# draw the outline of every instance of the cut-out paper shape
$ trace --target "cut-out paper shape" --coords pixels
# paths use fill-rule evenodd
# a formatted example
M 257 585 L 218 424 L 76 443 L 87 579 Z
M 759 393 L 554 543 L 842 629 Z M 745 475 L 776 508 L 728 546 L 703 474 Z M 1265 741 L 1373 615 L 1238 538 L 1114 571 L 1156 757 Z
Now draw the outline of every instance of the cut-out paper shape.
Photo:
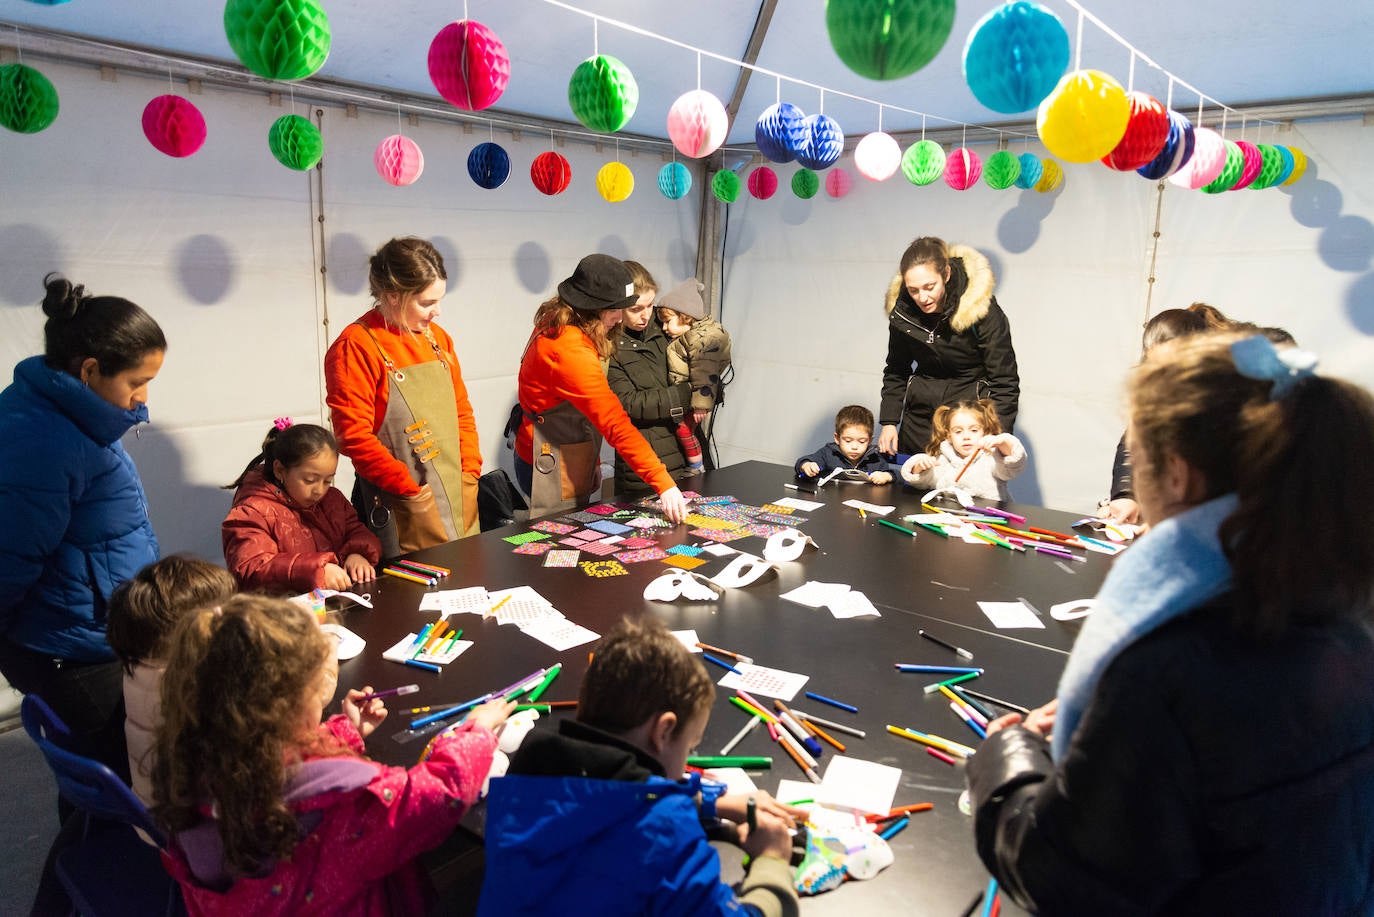
M 716 599 L 724 589 L 704 577 L 686 570 L 672 570 L 654 579 L 645 587 L 644 596 L 646 600 L 670 602 L 683 597 L 690 601 L 710 601 Z
M 1097 603 L 1095 599 L 1085 599 L 1056 604 L 1050 607 L 1050 614 L 1055 620 L 1064 621 L 1077 620 L 1088 615 L 1094 611 Z
M 995 602 L 979 601 L 977 604 L 990 621 L 999 629 L 1044 629 L 1045 625 L 1035 613 L 1024 602 Z
M 750 585 L 760 579 L 765 573 L 775 569 L 774 564 L 754 555 L 741 552 L 722 570 L 712 578 L 713 582 L 727 588 L 739 588 Z
M 793 561 L 800 557 L 808 545 L 816 546 L 814 541 L 810 537 L 795 529 L 790 528 L 768 537 L 764 550 L 763 555 L 766 560 L 777 563 Z
M 780 595 L 779 598 L 814 608 L 819 608 L 842 602 L 851 589 L 848 584 L 838 583 L 827 583 L 816 581 L 808 581 L 802 585 Z

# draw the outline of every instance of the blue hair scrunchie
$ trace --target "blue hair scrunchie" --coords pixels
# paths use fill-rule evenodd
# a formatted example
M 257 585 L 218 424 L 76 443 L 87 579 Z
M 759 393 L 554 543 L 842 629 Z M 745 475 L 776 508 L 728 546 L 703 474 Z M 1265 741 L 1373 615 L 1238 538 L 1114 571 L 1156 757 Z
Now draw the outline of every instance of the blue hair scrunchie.
M 1245 377 L 1258 380 L 1268 380 L 1273 383 L 1270 395 L 1270 401 L 1284 397 L 1299 380 L 1312 376 L 1319 360 L 1315 354 L 1295 348 L 1278 349 L 1264 335 L 1256 335 L 1231 344 L 1230 350 L 1238 372 Z

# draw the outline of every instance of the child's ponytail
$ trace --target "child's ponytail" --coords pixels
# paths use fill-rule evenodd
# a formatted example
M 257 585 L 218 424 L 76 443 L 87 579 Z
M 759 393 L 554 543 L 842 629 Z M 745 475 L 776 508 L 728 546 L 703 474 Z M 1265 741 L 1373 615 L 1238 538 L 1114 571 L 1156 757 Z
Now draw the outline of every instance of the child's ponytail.
M 326 449 L 338 453 L 338 445 L 332 433 L 323 427 L 312 424 L 295 424 L 289 416 L 276 419 L 264 437 L 259 454 L 252 459 L 233 483 L 227 485 L 222 489 L 238 489 L 254 469 L 261 466 L 263 475 L 269 482 L 281 486 L 275 471 L 275 462 L 281 461 L 284 467 L 290 468 Z

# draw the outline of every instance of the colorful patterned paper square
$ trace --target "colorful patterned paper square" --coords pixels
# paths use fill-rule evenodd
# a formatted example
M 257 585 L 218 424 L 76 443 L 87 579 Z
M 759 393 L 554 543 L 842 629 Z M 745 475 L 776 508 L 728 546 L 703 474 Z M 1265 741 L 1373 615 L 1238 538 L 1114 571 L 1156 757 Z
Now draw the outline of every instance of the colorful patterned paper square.
M 762 523 L 754 523 L 744 527 L 742 531 L 747 534 L 754 535 L 765 538 L 789 528 L 791 526 Z
M 671 528 L 673 524 L 660 517 L 644 516 L 639 516 L 626 521 L 626 525 L 635 528 L 645 530 L 660 528 Z
M 580 511 L 568 514 L 565 518 L 583 523 L 593 522 L 600 518 L 599 514 L 591 512 L 587 510 Z
M 700 506 L 724 504 L 733 503 L 737 502 L 737 498 L 729 495 L 719 495 L 721 496 L 698 497 L 695 502 Z
M 767 503 L 758 508 L 764 512 L 779 515 L 791 515 L 794 511 L 794 507 L 782 506 L 772 503 Z
M 609 520 L 604 519 L 599 521 L 589 523 L 586 527 L 608 535 L 619 535 L 631 531 L 631 527 Z
M 698 513 L 692 513 L 685 518 L 684 522 L 695 527 L 709 529 L 730 529 L 739 527 L 740 523 L 732 520 L 722 519 L 705 516 Z
M 550 538 L 551 536 L 546 533 L 537 531 L 529 531 L 520 534 L 504 537 L 502 540 L 513 545 L 521 545 Z
M 676 555 L 672 555 L 663 560 L 663 564 L 672 565 L 687 570 L 692 569 L 706 563 L 706 559 L 698 557 Z
M 614 504 L 596 504 L 587 507 L 585 511 L 599 517 L 607 516 L 616 512 L 618 507 Z
M 693 557 L 702 553 L 703 549 L 699 547 L 691 545 L 679 544 L 666 549 L 669 554 Z
M 620 551 L 615 554 L 615 558 L 625 563 L 636 563 L 662 559 L 669 556 L 661 549 L 657 547 L 652 547 L 635 550 Z
M 582 544 L 581 550 L 588 553 L 599 556 L 608 556 L 622 549 L 619 543 L 595 542 Z
M 619 542 L 619 547 L 629 550 L 637 550 L 652 547 L 657 547 L 658 543 L 654 539 L 637 536 L 626 538 Z
M 553 549 L 554 545 L 550 542 L 530 542 L 519 546 L 514 549 L 512 553 L 526 555 L 541 555 Z
M 618 560 L 600 560 L 598 561 L 585 561 L 579 564 L 586 575 L 593 578 L 600 578 L 625 575 L 629 572 Z
M 750 533 L 742 529 L 734 530 L 692 529 L 687 533 L 693 537 L 709 540 L 718 543 L 723 543 L 748 537 Z
M 576 538 L 570 536 L 559 540 L 559 543 L 571 548 L 580 548 L 587 543 L 586 541 Z
M 808 521 L 808 517 L 782 515 L 771 513 L 758 513 L 755 518 L 759 521 L 768 523 L 779 524 L 788 527 L 795 527 Z
M 532 524 L 531 528 L 535 530 L 557 535 L 564 535 L 576 531 L 578 527 L 577 525 L 564 524 L 549 520 L 542 520 Z
M 574 550 L 555 549 L 548 552 L 544 557 L 543 566 L 548 567 L 575 567 L 578 563 L 580 551 Z
M 583 542 L 592 541 L 596 541 L 605 537 L 604 533 L 599 532 L 586 528 L 581 528 L 569 534 L 566 538 Z

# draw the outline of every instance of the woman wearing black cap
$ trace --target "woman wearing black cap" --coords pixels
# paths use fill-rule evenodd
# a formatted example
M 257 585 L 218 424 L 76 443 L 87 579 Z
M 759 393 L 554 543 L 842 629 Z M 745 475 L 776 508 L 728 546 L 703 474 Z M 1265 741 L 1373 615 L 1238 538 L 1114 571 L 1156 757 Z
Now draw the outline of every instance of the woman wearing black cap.
M 536 312 L 532 334 L 524 354 L 518 376 L 518 397 L 521 415 L 516 437 L 516 471 L 519 484 L 530 496 L 531 516 L 543 515 L 590 503 L 600 483 L 599 456 L 603 436 L 632 469 L 660 495 L 663 512 L 672 521 L 681 522 L 687 511 L 685 499 L 653 449 L 635 427 L 607 382 L 604 364 L 614 350 L 612 332 L 622 319 L 622 310 L 636 301 L 632 275 L 622 261 L 608 255 L 595 254 L 583 258 L 572 275 L 558 285 L 558 295 L 542 304 Z

